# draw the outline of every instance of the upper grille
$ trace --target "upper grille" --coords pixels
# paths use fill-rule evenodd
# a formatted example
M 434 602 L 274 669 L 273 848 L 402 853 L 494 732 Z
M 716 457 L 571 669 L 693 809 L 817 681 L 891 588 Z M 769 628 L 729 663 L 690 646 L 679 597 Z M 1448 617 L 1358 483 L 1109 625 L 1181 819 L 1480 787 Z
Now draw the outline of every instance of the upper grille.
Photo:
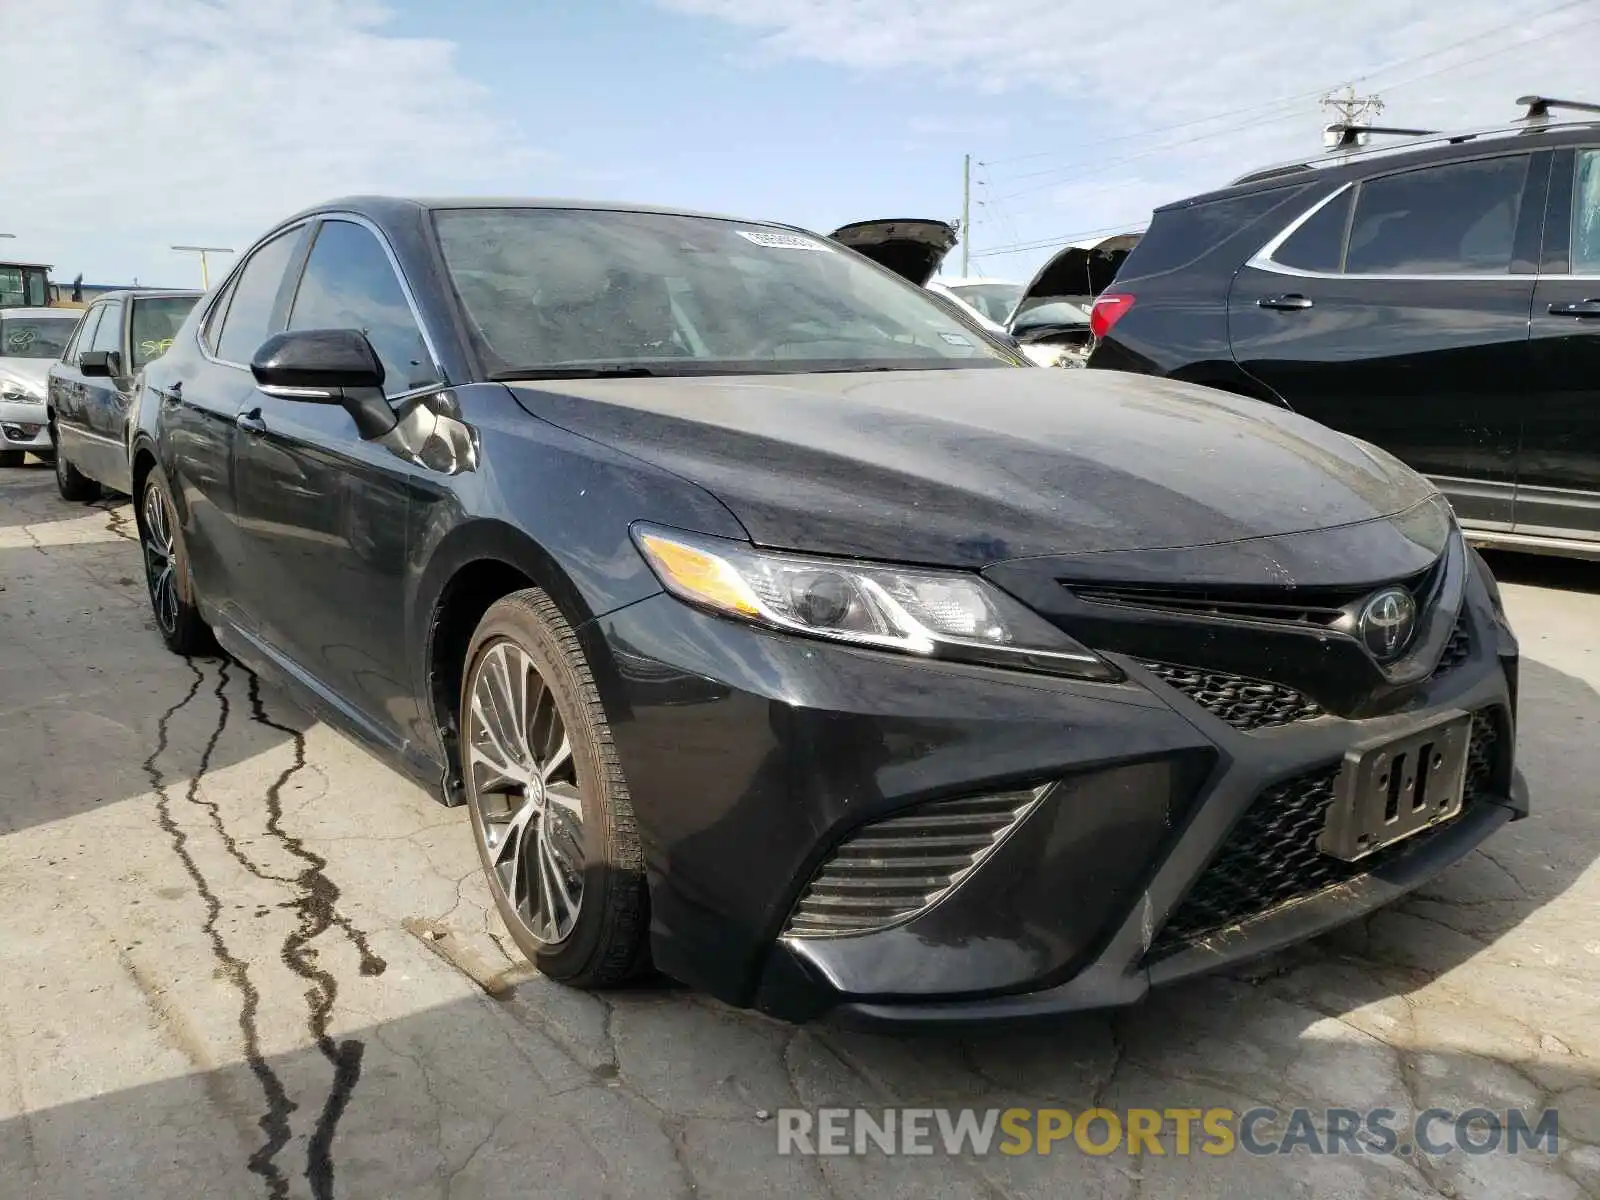
M 1433 673 L 1434 677 L 1438 677 L 1460 666 L 1471 655 L 1472 641 L 1466 612 L 1464 608 L 1456 623 L 1439 661 Z
M 977 867 L 1050 788 L 1046 785 L 1034 789 L 928 803 L 906 812 L 862 827 L 836 848 L 809 883 L 791 915 L 784 933 L 802 938 L 867 933 L 904 921 L 932 905 Z
M 1234 827 L 1221 850 L 1165 924 L 1149 949 L 1151 958 L 1166 955 L 1290 901 L 1299 900 L 1371 872 L 1438 831 L 1425 831 L 1352 864 L 1322 853 L 1317 846 L 1340 767 L 1333 764 L 1280 783 L 1263 792 Z M 1498 764 L 1499 725 L 1491 711 L 1474 713 L 1463 810 L 1488 794 L 1494 785 Z
M 1320 706 L 1296 690 L 1282 685 L 1221 672 L 1190 668 L 1154 662 L 1140 662 L 1143 666 L 1171 686 L 1183 692 L 1196 702 L 1234 727 L 1247 732 L 1286 725 L 1324 715 Z

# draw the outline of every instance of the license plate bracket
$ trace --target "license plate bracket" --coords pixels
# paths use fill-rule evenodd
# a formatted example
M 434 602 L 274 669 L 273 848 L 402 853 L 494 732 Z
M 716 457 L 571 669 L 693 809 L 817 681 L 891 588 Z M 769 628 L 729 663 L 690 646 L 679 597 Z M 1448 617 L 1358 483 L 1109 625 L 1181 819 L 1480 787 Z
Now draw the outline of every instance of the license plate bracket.
M 1471 714 L 1454 710 L 1400 735 L 1389 734 L 1354 745 L 1346 753 L 1318 843 L 1320 851 L 1351 863 L 1458 815 L 1463 803 L 1472 732 Z

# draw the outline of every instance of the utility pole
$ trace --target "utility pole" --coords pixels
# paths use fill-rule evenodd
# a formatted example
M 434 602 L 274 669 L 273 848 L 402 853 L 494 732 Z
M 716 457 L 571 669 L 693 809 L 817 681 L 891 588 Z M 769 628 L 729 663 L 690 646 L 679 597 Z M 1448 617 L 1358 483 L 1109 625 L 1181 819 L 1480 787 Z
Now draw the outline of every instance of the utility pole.
M 960 236 L 961 246 L 961 274 L 964 279 L 968 275 L 969 263 L 970 223 L 971 157 L 970 152 L 963 157 L 963 192 Z
M 1331 91 L 1322 97 L 1320 103 L 1324 109 L 1333 109 L 1336 114 L 1335 124 L 1354 125 L 1360 123 L 1361 118 L 1380 114 L 1384 107 L 1381 97 L 1375 94 L 1363 97 L 1357 97 L 1353 85 L 1347 84 L 1342 94 Z
M 179 245 L 168 247 L 174 251 L 199 253 L 202 276 L 202 286 L 204 290 L 209 290 L 208 253 L 235 253 L 231 248 Z

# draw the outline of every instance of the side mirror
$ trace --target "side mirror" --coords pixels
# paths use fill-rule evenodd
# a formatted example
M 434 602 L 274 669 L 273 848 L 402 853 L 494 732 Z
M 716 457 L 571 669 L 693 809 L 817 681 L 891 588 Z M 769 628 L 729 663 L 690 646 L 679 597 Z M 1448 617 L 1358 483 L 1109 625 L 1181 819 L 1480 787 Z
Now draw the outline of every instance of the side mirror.
M 113 358 L 121 358 L 113 351 L 86 351 L 79 356 L 78 367 L 81 374 L 86 377 L 109 378 L 113 377 L 112 362 Z
M 363 440 L 378 439 L 395 427 L 397 419 L 382 390 L 385 374 L 381 361 L 363 333 L 354 329 L 285 331 L 268 338 L 256 351 L 250 367 L 261 392 L 295 402 L 342 405 L 352 417 Z

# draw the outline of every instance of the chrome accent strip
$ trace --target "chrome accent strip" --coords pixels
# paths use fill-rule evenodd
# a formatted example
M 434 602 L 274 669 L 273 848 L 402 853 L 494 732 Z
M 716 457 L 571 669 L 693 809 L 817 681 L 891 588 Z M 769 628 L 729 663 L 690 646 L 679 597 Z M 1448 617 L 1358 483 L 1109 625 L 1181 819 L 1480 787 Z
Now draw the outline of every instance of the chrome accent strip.
M 1470 542 L 1489 548 L 1600 560 L 1600 539 L 1592 540 L 1534 534 L 1468 529 L 1465 535 Z

